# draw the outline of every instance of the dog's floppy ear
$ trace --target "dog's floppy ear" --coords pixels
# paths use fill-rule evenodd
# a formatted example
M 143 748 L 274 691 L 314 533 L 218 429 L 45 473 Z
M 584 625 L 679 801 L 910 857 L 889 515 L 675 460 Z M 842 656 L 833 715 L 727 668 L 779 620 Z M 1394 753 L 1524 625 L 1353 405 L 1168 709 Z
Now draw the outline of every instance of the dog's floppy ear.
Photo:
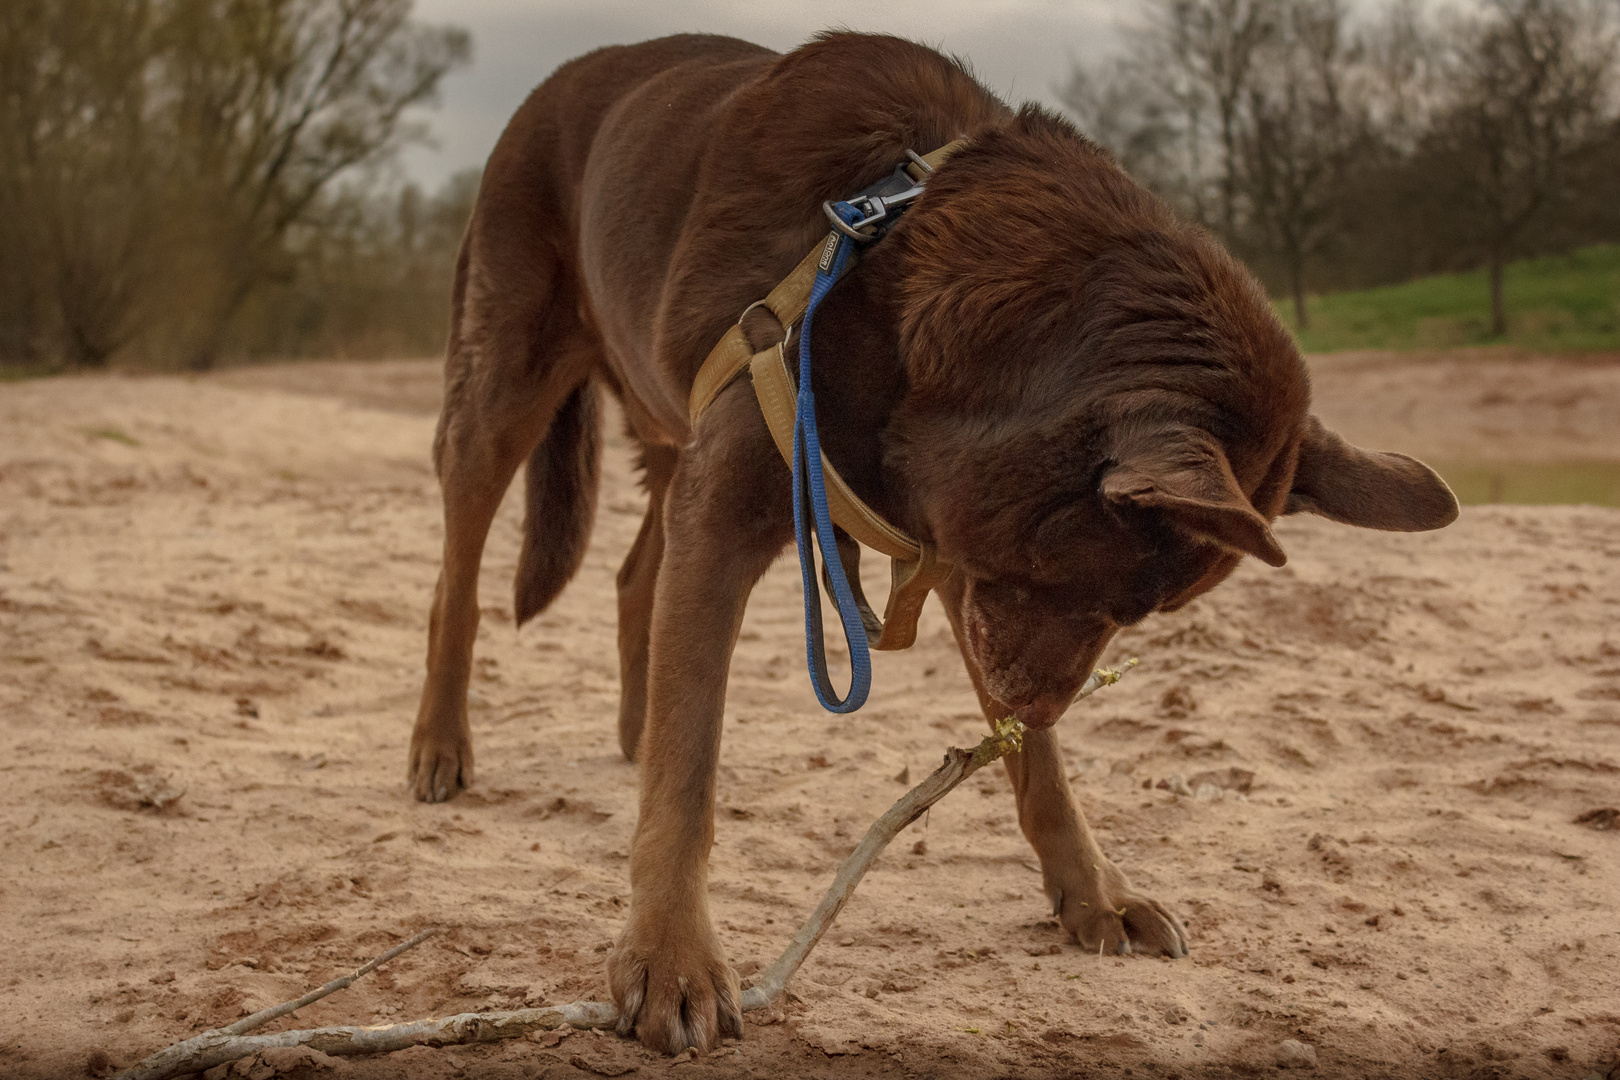
M 1457 500 L 1445 481 L 1426 465 L 1406 455 L 1388 452 L 1370 452 L 1354 447 L 1311 415 L 1306 421 L 1295 475 L 1284 513 L 1310 512 L 1349 525 L 1383 530 L 1412 532 L 1437 529 L 1454 521 L 1460 513 Z
M 1283 566 L 1287 559 L 1264 518 L 1256 511 L 1239 486 L 1223 452 L 1209 437 L 1181 431 L 1133 440 L 1133 445 L 1115 452 L 1117 462 L 1104 473 L 1100 486 L 1104 498 L 1115 505 L 1156 509 L 1178 530 L 1234 551 L 1250 554 L 1273 566 Z

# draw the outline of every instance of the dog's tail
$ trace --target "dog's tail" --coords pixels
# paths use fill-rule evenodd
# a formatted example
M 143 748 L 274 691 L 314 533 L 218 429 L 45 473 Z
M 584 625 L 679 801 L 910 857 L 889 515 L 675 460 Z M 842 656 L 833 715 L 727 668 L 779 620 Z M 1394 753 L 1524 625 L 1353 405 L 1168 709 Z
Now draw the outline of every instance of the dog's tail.
M 526 507 L 523 539 L 515 580 L 515 614 L 519 627 L 551 604 L 580 567 L 591 533 L 597 499 L 601 437 L 600 397 L 594 380 L 586 379 L 568 396 L 556 414 L 548 434 L 531 453 L 526 470 Z

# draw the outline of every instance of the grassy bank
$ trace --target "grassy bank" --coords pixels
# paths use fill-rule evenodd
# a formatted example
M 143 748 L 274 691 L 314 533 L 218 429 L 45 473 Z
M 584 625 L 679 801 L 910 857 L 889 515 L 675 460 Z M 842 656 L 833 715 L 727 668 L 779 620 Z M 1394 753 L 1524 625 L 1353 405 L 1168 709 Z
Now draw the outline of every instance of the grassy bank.
M 1313 297 L 1308 300 L 1309 329 L 1295 332 L 1305 352 L 1329 352 L 1353 349 L 1415 350 L 1498 344 L 1549 352 L 1620 350 L 1620 245 L 1589 246 L 1567 255 L 1517 261 L 1505 268 L 1504 291 L 1508 314 L 1508 335 L 1499 338 L 1489 334 L 1489 289 L 1485 271 L 1440 275 L 1374 289 Z M 1279 315 L 1293 328 L 1292 304 L 1278 302 Z

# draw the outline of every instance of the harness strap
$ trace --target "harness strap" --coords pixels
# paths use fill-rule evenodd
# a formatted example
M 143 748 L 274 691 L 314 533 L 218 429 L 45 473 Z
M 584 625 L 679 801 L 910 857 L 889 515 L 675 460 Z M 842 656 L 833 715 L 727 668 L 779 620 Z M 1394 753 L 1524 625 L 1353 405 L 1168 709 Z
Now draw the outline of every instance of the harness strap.
M 729 328 L 711 351 L 697 373 L 689 397 L 689 420 L 693 426 L 719 393 L 747 369 L 755 354 L 744 333 L 741 318 Z M 827 240 L 814 247 L 785 278 L 762 299 L 749 307 L 762 306 L 770 310 L 785 332 L 804 315 Z M 937 167 L 965 143 L 957 139 L 921 157 L 921 166 L 915 161 L 906 165 L 905 170 L 915 181 L 924 182 L 931 170 Z M 829 232 L 829 238 L 838 234 Z
M 936 560 L 932 546 L 922 544 L 888 522 L 853 491 L 824 453 L 822 465 L 827 501 L 833 522 L 857 541 L 891 558 L 891 587 L 883 619 L 874 629 L 871 647 L 885 652 L 904 649 L 915 642 L 917 621 L 928 594 L 948 573 L 950 568 Z M 761 411 L 780 453 L 787 462 L 792 461 L 797 398 L 797 389 L 781 344 L 753 355 L 749 369 Z
M 920 555 L 922 545 L 885 520 L 851 489 L 833 464 L 823 454 L 822 469 L 826 481 L 829 506 L 834 521 L 859 541 L 891 558 L 915 561 Z M 785 460 L 791 460 L 793 428 L 798 390 L 785 358 L 783 345 L 779 344 L 752 357 L 749 368 L 760 407 L 775 442 Z
M 863 703 L 871 674 L 864 650 L 868 636 L 874 649 L 904 650 L 915 642 L 918 619 L 929 592 L 949 574 L 950 567 L 938 562 L 931 545 L 921 543 L 887 521 L 853 491 L 820 449 L 814 435 L 814 402 L 810 394 L 800 394 L 785 354 L 786 336 L 802 317 L 801 362 L 808 372 L 807 313 L 838 275 L 855 252 L 835 229 L 762 299 L 748 307 L 766 306 L 784 330 L 784 341 L 755 354 L 738 320 L 714 346 L 695 377 L 689 400 L 689 417 L 694 428 L 710 403 L 746 369 L 750 372 L 762 414 L 778 448 L 795 476 L 794 506 L 805 589 L 810 668 L 818 698 L 832 712 L 851 712 Z M 851 646 L 852 682 L 849 694 L 839 701 L 827 675 L 813 553 L 805 551 L 812 536 L 822 549 L 824 579 L 833 596 Z M 858 576 L 847 579 L 844 564 L 857 571 L 859 548 L 855 540 L 891 557 L 891 588 L 883 620 L 879 621 L 861 593 Z M 918 185 L 964 143 L 959 139 L 911 162 L 903 171 Z M 820 468 L 811 466 L 812 450 Z
M 694 425 L 716 396 L 747 368 L 754 355 L 739 318 L 739 322 L 730 327 L 711 351 L 696 376 L 689 399 L 689 420 Z M 818 245 L 764 298 L 748 307 L 763 306 L 773 314 L 785 332 L 802 317 L 817 273 L 823 247 Z

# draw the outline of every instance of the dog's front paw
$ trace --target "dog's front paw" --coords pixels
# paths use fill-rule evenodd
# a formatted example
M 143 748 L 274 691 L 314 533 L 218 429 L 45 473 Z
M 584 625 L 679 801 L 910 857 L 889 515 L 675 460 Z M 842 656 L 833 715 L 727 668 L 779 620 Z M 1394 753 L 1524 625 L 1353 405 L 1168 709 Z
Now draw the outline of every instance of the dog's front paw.
M 470 735 L 464 728 L 450 737 L 418 726 L 412 737 L 409 759 L 408 783 L 415 798 L 425 802 L 445 802 L 472 784 L 473 778 L 473 756 Z
M 631 923 L 608 958 L 608 973 L 611 995 L 619 1010 L 618 1032 L 622 1036 L 634 1035 L 650 1048 L 672 1056 L 693 1047 L 703 1054 L 713 1048 L 723 1036 L 742 1038 L 741 994 L 737 975 L 726 960 L 707 921 L 684 927 L 663 913 L 672 909 L 663 906 L 660 915 L 641 920 L 632 912 Z
M 1061 883 L 1047 886 L 1057 917 L 1081 948 L 1089 952 L 1110 955 L 1142 954 L 1178 958 L 1188 956 L 1187 934 L 1178 917 L 1160 902 L 1135 891 L 1122 872 L 1105 860 L 1099 860 L 1091 882 L 1078 874 L 1066 888 Z

